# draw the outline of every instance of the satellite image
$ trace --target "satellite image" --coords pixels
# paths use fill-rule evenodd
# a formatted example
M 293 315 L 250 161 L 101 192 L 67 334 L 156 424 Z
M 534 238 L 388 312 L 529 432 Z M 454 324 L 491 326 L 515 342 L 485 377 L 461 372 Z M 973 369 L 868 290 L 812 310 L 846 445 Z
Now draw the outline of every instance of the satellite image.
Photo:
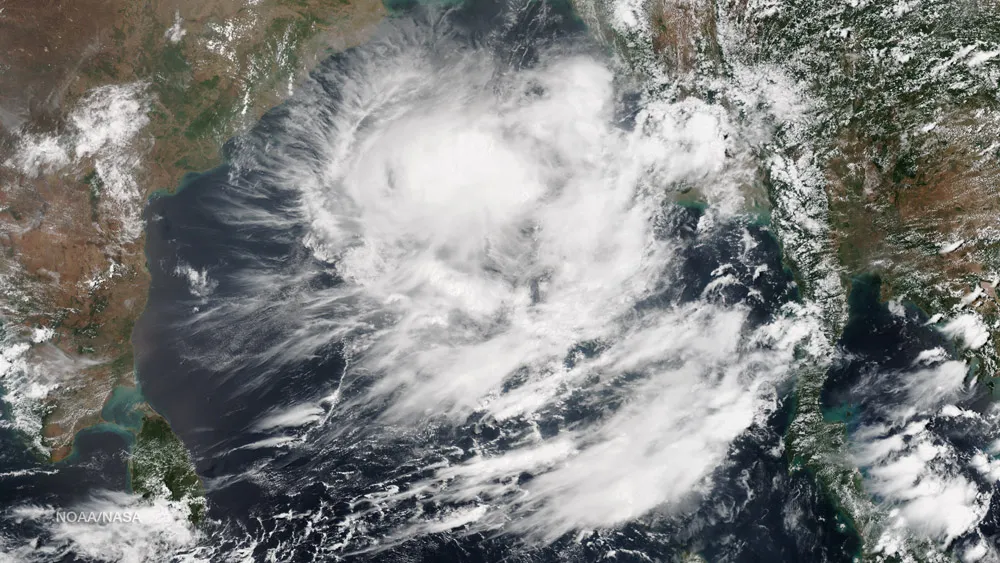
M 1000 120 L 1000 0 L 0 0 L 0 563 L 65 562 L 747 562 L 1000 562 Z

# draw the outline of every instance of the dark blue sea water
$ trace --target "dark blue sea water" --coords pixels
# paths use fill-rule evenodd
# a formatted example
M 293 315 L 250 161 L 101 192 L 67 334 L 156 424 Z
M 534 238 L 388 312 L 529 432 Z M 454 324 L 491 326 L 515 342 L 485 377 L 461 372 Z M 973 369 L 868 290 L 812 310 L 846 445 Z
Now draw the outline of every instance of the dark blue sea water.
M 9 430 L 0 430 L 0 507 L 4 511 L 0 528 L 0 554 L 7 546 L 20 544 L 33 538 L 39 538 L 39 545 L 44 546 L 51 521 L 50 515 L 39 520 L 21 517 L 11 511 L 17 508 L 41 506 L 70 507 L 89 500 L 95 491 L 112 490 L 125 491 L 129 489 L 127 466 L 127 454 L 130 444 L 129 436 L 107 427 L 98 426 L 77 434 L 72 455 L 60 463 L 51 463 L 27 447 L 23 435 Z
M 250 134 L 227 145 L 228 164 L 187 179 L 178 193 L 153 197 L 147 207 L 147 261 L 152 280 L 147 308 L 133 334 L 142 395 L 168 422 L 190 451 L 207 491 L 208 513 L 200 554 L 220 562 L 238 552 L 252 560 L 465 561 L 666 561 L 697 553 L 707 561 L 853 561 L 861 543 L 807 471 L 792 471 L 784 440 L 794 408 L 793 380 L 778 386 L 773 410 L 739 436 L 707 480 L 711 483 L 678 509 L 652 513 L 619 526 L 568 533 L 549 543 L 532 542 L 501 527 L 486 531 L 458 527 L 415 534 L 396 542 L 390 537 L 406 524 L 456 507 L 426 498 L 407 498 L 384 513 L 372 510 L 371 492 L 392 487 L 406 491 L 435 472 L 430 462 L 462 463 L 478 448 L 501 453 L 518 447 L 515 424 L 474 418 L 455 424 L 429 423 L 419 437 L 383 432 L 378 403 L 343 414 L 324 402 L 309 431 L 295 435 L 297 448 L 261 444 L 274 436 L 260 429 L 262 414 L 338 390 L 348 399 L 362 396 L 371 382 L 345 380 L 349 358 L 343 342 L 332 340 L 291 363 L 278 363 L 258 353 L 276 342 L 288 342 L 291 325 L 269 322 L 301 294 L 321 292 L 348 283 L 308 247 L 309 225 L 299 221 L 242 221 L 243 216 L 293 216 L 300 195 L 275 182 L 270 171 L 238 166 L 241 159 L 287 141 L 282 134 L 291 115 L 286 105 L 267 114 Z M 784 305 L 801 299 L 771 231 L 748 217 L 731 217 L 707 232 L 698 228 L 707 210 L 667 201 L 657 218 L 656 237 L 677 244 L 676 274 L 632 307 L 634 316 L 695 303 L 746 309 L 749 329 L 771 323 Z M 912 307 L 901 319 L 880 302 L 877 281 L 863 277 L 853 284 L 850 321 L 841 339 L 842 360 L 833 367 L 822 398 L 829 418 L 847 420 L 849 432 L 886 417 L 886 410 L 902 399 L 892 393 L 922 350 L 940 346 L 953 356 L 958 352 Z M 519 7 L 497 2 L 473 2 L 452 9 L 426 12 L 422 7 L 400 4 L 395 17 L 450 28 L 451 45 L 492 49 L 515 70 L 532 67 L 542 46 L 561 45 L 600 54 L 567 4 L 534 2 Z M 51 467 L 25 454 L 19 436 L 0 432 L 0 474 L 29 468 L 35 472 L 0 477 L 0 504 L 35 502 L 67 505 L 97 489 L 126 490 L 125 437 L 99 428 L 78 435 L 76 454 L 49 475 L 37 472 Z M 580 394 L 533 420 L 545 440 L 616 412 L 621 395 L 610 390 L 604 402 Z M 353 51 L 332 56 L 314 74 L 315 90 L 329 95 L 319 112 L 336 113 L 343 91 L 329 76 L 348 75 L 361 56 Z M 293 287 L 252 284 L 262 272 L 305 271 Z M 240 311 L 210 335 L 201 324 L 204 312 L 221 306 Z M 601 356 L 602 342 L 581 342 L 566 354 L 566 364 Z M 638 97 L 623 86 L 618 117 L 623 128 L 630 128 Z M 208 272 L 213 286 L 199 295 L 184 272 Z M 969 432 L 940 421 L 941 436 L 958 444 Z M 129 427 L 136 423 L 128 409 L 111 408 L 105 415 Z M 733 283 L 708 293 L 721 268 L 733 276 Z M 10 528 L 13 535 L 44 535 L 44 527 Z M 870 385 L 875 372 L 887 372 L 886 386 Z M 986 533 L 995 534 L 995 515 L 981 525 Z M 527 472 L 516 477 L 519 485 L 540 477 Z M 299 145 L 300 154 L 319 153 Z M 121 404 L 134 400 L 122 391 Z
M 211 271 L 220 282 L 211 299 L 240 298 L 240 277 L 261 258 L 277 267 L 311 258 L 298 240 L 302 232 L 258 230 L 234 232 L 215 217 L 233 203 L 229 170 L 224 167 L 191 180 L 179 194 L 155 199 L 150 204 L 148 254 L 153 281 L 148 308 L 137 332 L 143 388 L 148 400 L 167 418 L 195 456 L 198 472 L 209 482 L 210 519 L 231 524 L 214 539 L 224 546 L 239 544 L 240 534 L 259 539 L 253 554 L 261 558 L 272 549 L 292 560 L 309 560 L 323 552 L 319 535 L 303 541 L 307 523 L 276 520 L 274 515 L 288 513 L 320 514 L 327 524 L 337 523 L 353 510 L 325 481 L 338 470 L 358 470 L 371 480 L 391 479 L 411 454 L 406 444 L 376 443 L 370 457 L 358 459 L 345 449 L 341 460 L 335 447 L 318 460 L 315 451 L 278 453 L 270 449 L 231 451 L 256 439 L 250 427 L 258 413 L 325 387 L 343 375 L 344 361 L 335 345 L 322 356 L 303 359 L 301 364 L 248 390 L 241 382 L 258 380 L 251 374 L 209 370 L 184 362 L 185 350 L 199 350 L 178 328 L 194 306 L 186 282 L 174 274 L 178 261 Z M 439 534 L 406 543 L 392 550 L 354 558 L 393 561 L 602 560 L 615 551 L 617 560 L 669 559 L 685 552 L 698 552 L 711 561 L 849 561 L 858 548 L 858 540 L 840 526 L 836 513 L 805 472 L 790 474 L 786 457 L 772 453 L 780 446 L 792 411 L 787 395 L 765 426 L 758 427 L 734 444 L 728 462 L 713 476 L 719 485 L 698 508 L 677 518 L 659 518 L 613 531 L 592 532 L 582 539 L 566 538 L 549 547 L 524 547 L 515 537 Z M 690 245 L 685 252 L 682 283 L 668 287 L 637 307 L 663 307 L 698 299 L 719 264 L 733 263 L 743 284 L 732 286 L 717 299 L 734 303 L 745 302 L 749 291 L 759 291 L 762 298 L 754 302 L 752 319 L 763 323 L 782 303 L 797 297 L 791 277 L 782 267 L 778 246 L 766 228 L 743 222 L 722 230 L 717 237 Z M 699 208 L 675 206 L 667 210 L 661 236 L 695 239 Z M 263 463 L 272 464 L 295 486 L 290 490 L 273 490 L 268 483 L 225 479 Z M 767 274 L 756 276 L 738 260 L 744 231 L 758 243 L 753 252 L 771 267 Z M 470 437 L 472 429 L 464 426 L 438 438 L 460 445 Z M 284 205 L 280 197 L 245 205 Z M 338 279 L 313 279 L 315 284 L 337 284 Z M 589 416 L 583 405 L 576 416 Z M 503 440 L 498 429 L 492 429 L 495 439 Z
M 860 467 L 876 502 L 907 507 L 894 488 L 900 484 L 884 477 L 908 472 L 895 469 L 922 448 L 933 453 L 920 457 L 927 469 L 915 479 L 902 481 L 902 495 L 920 498 L 917 487 L 944 487 L 960 483 L 979 493 L 980 498 L 996 498 L 997 483 L 975 467 L 974 456 L 989 452 L 995 431 L 988 414 L 992 404 L 989 386 L 977 383 L 976 362 L 961 363 L 962 351 L 934 325 L 925 313 L 912 304 L 901 304 L 894 308 L 882 299 L 882 281 L 877 274 L 854 277 L 849 301 L 850 317 L 838 344 L 840 352 L 825 381 L 821 400 L 828 419 L 846 422 L 849 438 L 860 447 L 859 459 L 865 459 L 865 444 L 887 444 L 898 438 L 899 444 L 892 454 L 874 457 L 874 461 Z M 999 505 L 993 500 L 985 503 L 979 524 L 956 536 L 952 547 L 959 553 L 987 537 L 996 542 Z M 939 366 L 950 362 L 957 366 L 959 381 L 949 382 Z M 931 512 L 950 516 L 955 509 L 937 500 Z M 940 391 L 952 384 L 960 390 L 951 394 Z M 932 374 L 931 385 L 924 384 L 927 373 Z M 948 397 L 943 401 L 935 400 L 939 393 Z M 925 401 L 931 406 L 920 406 Z

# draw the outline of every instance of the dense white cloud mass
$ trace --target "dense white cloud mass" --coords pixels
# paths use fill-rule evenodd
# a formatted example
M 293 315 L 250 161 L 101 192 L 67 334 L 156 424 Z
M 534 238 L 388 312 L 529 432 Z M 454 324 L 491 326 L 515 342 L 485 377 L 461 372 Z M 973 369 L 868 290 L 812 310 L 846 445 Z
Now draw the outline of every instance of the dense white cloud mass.
M 911 537 L 929 539 L 944 547 L 972 532 L 988 512 L 994 484 L 1000 476 L 1000 470 L 991 456 L 973 446 L 954 442 L 953 435 L 960 433 L 970 440 L 990 434 L 997 422 L 995 409 L 982 413 L 955 406 L 972 397 L 973 390 L 967 381 L 969 367 L 965 362 L 951 359 L 942 347 L 920 351 L 910 370 L 873 369 L 854 386 L 867 402 L 860 407 L 870 417 L 852 435 L 855 465 L 864 469 L 864 486 L 886 509 L 886 527 L 880 534 L 875 550 L 888 554 L 901 552 L 904 538 Z M 980 551 L 976 547 L 967 558 Z
M 275 451 L 306 459 L 307 478 L 285 466 L 287 458 L 261 458 L 206 481 L 213 492 L 247 480 L 282 501 L 317 483 L 348 509 L 282 512 L 274 528 L 304 542 L 295 527 L 305 521 L 319 552 L 342 554 L 381 549 L 439 532 L 510 534 L 532 545 L 545 545 L 572 534 L 687 510 L 711 493 L 739 438 L 767 424 L 801 364 L 829 350 L 816 306 L 785 301 L 792 288 L 775 253 L 757 248 L 766 235 L 747 218 L 746 200 L 761 165 L 753 151 L 774 129 L 763 120 L 743 120 L 725 104 L 656 94 L 635 85 L 606 56 L 586 46 L 539 45 L 531 65 L 514 65 L 491 49 L 463 44 L 443 30 L 397 22 L 397 28 L 322 68 L 255 133 L 234 143 L 229 179 L 199 202 L 223 231 L 294 247 L 293 255 L 274 258 L 234 243 L 217 265 L 181 258 L 164 271 L 183 285 L 172 332 L 183 336 L 185 368 L 202 369 L 245 396 L 284 385 L 304 363 L 341 353 L 346 365 L 336 379 L 291 395 L 295 400 L 264 407 L 222 453 L 237 458 Z M 80 154 L 101 156 L 115 137 L 95 123 L 81 125 Z M 167 522 L 148 533 L 151 550 L 168 541 L 191 544 Z M 67 529 L 55 533 L 85 554 L 94 546 Z M 235 542 L 248 553 L 266 540 L 249 536 Z M 391 455 L 407 460 L 370 478 Z M 682 196 L 703 206 L 690 214 L 676 203 Z M 41 146 L 35 167 L 60 156 Z M 131 549 L 132 538 L 95 538 Z M 132 106 L 112 98 L 94 111 Z M 437 439 L 471 429 L 470 440 Z M 690 273 L 716 259 L 705 273 Z M 366 470 L 340 467 L 354 461 Z
M 451 528 L 502 529 L 544 542 L 575 530 L 617 525 L 659 509 L 671 511 L 711 488 L 711 473 L 723 463 L 734 440 L 775 408 L 777 389 L 793 372 L 796 348 L 823 338 L 812 309 L 789 303 L 770 321 L 750 320 L 754 291 L 745 300 L 727 301 L 725 290 L 750 282 L 723 263 L 689 301 L 663 298 L 652 307 L 641 304 L 685 286 L 682 255 L 737 227 L 748 176 L 745 137 L 724 108 L 691 97 L 676 102 L 646 96 L 633 116 L 626 112 L 610 61 L 586 52 L 548 49 L 528 69 L 505 66 L 489 52 L 465 48 L 406 29 L 321 72 L 286 109 L 266 139 L 246 140 L 216 214 L 235 229 L 299 233 L 314 259 L 280 267 L 263 263 L 226 282 L 241 288 L 239 298 L 215 297 L 187 320 L 183 330 L 236 343 L 240 356 L 224 346 L 191 352 L 192 358 L 237 374 L 257 370 L 270 377 L 341 342 L 349 367 L 334 387 L 308 400 L 263 413 L 253 427 L 261 439 L 239 448 L 317 448 L 358 431 L 419 443 L 428 428 L 479 422 L 511 430 L 509 448 L 474 447 L 463 459 L 427 462 L 429 472 L 403 490 L 376 484 L 363 497 L 381 514 L 421 498 L 452 507 L 428 518 L 416 515 L 393 532 L 397 540 Z M 670 203 L 679 191 L 693 188 L 709 202 L 689 240 L 664 230 Z M 307 282 L 319 271 L 334 272 L 343 282 L 321 287 Z M 267 208 L 260 186 L 286 197 L 293 203 Z M 748 261 L 756 244 L 747 231 L 735 243 Z M 553 416 L 568 421 L 553 436 L 538 425 Z M 239 174 L 255 174 L 260 183 L 242 183 Z M 264 384 L 260 378 L 241 382 L 245 390 Z M 749 264 L 758 277 L 768 266 Z
M 139 563 L 152 560 L 163 561 L 173 558 L 190 561 L 205 561 L 189 549 L 196 541 L 199 533 L 190 526 L 186 504 L 160 499 L 150 502 L 138 496 L 114 491 L 97 491 L 91 495 L 68 506 L 55 506 L 39 504 L 27 504 L 9 507 L 6 515 L 15 522 L 29 522 L 44 525 L 50 533 L 48 540 L 40 545 L 36 541 L 27 543 L 18 542 L 5 545 L 4 538 L 0 535 L 0 560 L 21 563 L 37 561 L 54 561 L 76 556 L 96 561 L 118 561 L 124 563 Z

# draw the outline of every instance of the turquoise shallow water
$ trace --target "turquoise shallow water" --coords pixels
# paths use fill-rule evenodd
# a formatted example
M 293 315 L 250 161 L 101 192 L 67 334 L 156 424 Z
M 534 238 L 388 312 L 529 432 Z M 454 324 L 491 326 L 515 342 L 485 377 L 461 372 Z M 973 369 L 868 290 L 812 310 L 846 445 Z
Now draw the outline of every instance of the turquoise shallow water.
M 120 386 L 114 389 L 111 396 L 104 406 L 101 412 L 102 418 L 113 426 L 117 426 L 129 431 L 136 432 L 140 430 L 144 413 L 140 407 L 145 401 L 139 388 Z

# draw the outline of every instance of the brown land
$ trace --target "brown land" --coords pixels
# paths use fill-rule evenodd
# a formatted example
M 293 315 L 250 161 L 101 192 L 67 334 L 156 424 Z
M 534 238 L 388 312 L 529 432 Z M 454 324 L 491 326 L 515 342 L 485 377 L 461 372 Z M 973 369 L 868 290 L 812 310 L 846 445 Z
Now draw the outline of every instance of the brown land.
M 70 156 L 70 162 L 30 172 L 12 162 L 28 136 L 61 138 L 75 133 L 69 117 L 87 93 L 100 86 L 134 84 L 141 90 L 149 122 L 127 147 L 139 160 L 128 170 L 139 189 L 138 206 L 154 191 L 174 188 L 186 172 L 207 170 L 219 162 L 222 143 L 257 120 L 262 113 L 288 95 L 292 84 L 325 53 L 361 43 L 385 14 L 380 0 L 147 0 L 7 0 L 0 4 L 0 244 L 3 248 L 0 267 L 5 293 L 0 299 L 5 324 L 56 330 L 50 342 L 33 346 L 27 361 L 58 388 L 47 398 L 49 410 L 43 434 L 54 460 L 68 455 L 76 431 L 100 421 L 100 410 L 114 387 L 135 385 L 130 337 L 133 325 L 144 307 L 149 280 L 144 261 L 142 237 L 128 240 L 119 214 L 102 199 L 102 183 L 95 155 Z M 168 32 L 177 22 L 184 35 Z
M 1000 168 L 985 148 L 991 141 L 988 126 L 971 116 L 973 112 L 957 110 L 940 120 L 934 129 L 904 140 L 895 136 L 886 141 L 862 137 L 856 130 L 845 127 L 826 167 L 831 214 L 831 229 L 846 272 L 876 271 L 884 277 L 884 297 L 896 296 L 917 303 L 929 311 L 944 311 L 984 283 L 991 286 L 985 295 L 971 304 L 987 315 L 997 312 L 990 281 L 998 256 L 996 217 L 1000 215 L 1000 198 L 996 192 L 1000 181 Z M 957 248 L 943 253 L 942 242 L 965 242 Z
M 657 0 L 651 11 L 652 17 L 652 27 L 656 34 L 653 38 L 653 48 L 666 68 L 674 73 L 682 75 L 696 71 L 699 63 L 709 62 L 715 64 L 721 63 L 721 50 L 717 42 L 716 15 L 714 3 L 708 0 Z

